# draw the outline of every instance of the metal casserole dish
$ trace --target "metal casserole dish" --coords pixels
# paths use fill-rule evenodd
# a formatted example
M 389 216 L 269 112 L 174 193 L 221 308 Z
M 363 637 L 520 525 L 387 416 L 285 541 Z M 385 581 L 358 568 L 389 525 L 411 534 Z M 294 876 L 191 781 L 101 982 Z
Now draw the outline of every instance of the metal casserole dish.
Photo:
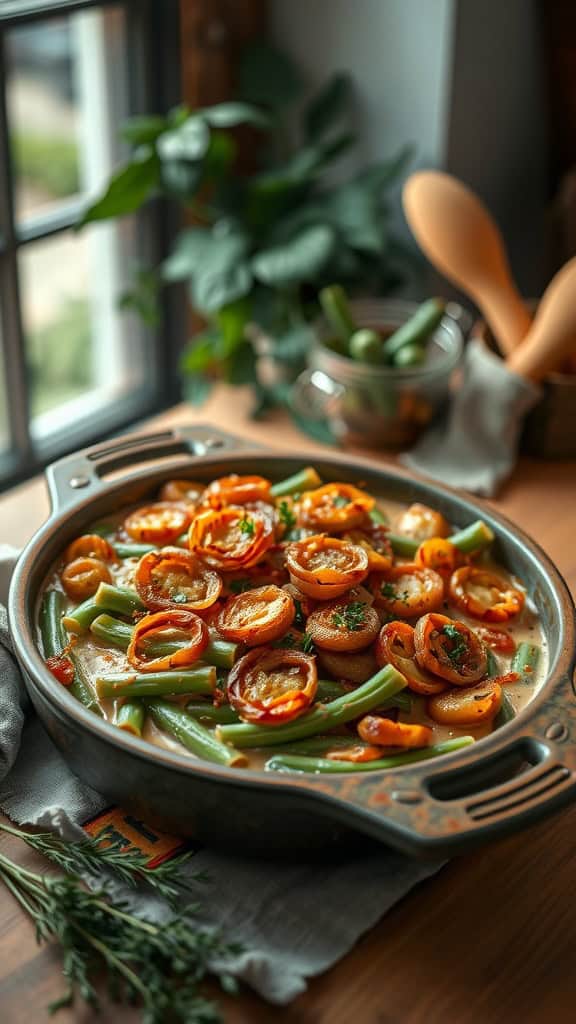
M 48 467 L 47 478 L 54 513 L 27 546 L 18 563 L 10 590 L 9 613 L 14 643 L 34 708 L 71 769 L 95 790 L 161 828 L 248 852 L 287 855 L 307 851 L 361 832 L 411 855 L 446 856 L 482 841 L 520 829 L 572 800 L 576 792 L 576 714 L 572 681 L 575 658 L 575 609 L 565 582 L 542 550 L 511 523 L 455 492 L 367 462 L 324 455 L 313 462 L 326 479 L 342 477 L 397 501 L 431 503 L 459 528 L 480 516 L 495 530 L 500 560 L 523 579 L 539 611 L 549 647 L 549 674 L 543 686 L 520 716 L 471 747 L 437 760 L 374 773 L 328 776 L 283 775 L 222 767 L 156 748 L 95 717 L 55 682 L 46 669 L 36 643 L 36 613 L 39 594 L 50 566 L 66 544 L 96 519 L 149 496 L 169 477 L 212 478 L 233 472 L 256 473 L 278 480 L 300 469 L 311 457 L 273 454 L 204 426 L 149 436 L 133 437 L 88 449 Z

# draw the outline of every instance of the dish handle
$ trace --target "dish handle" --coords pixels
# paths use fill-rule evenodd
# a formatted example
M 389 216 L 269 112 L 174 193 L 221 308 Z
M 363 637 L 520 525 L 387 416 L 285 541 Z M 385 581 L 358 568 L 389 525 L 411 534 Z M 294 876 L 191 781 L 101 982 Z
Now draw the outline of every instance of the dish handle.
M 129 467 L 172 456 L 196 457 L 245 449 L 262 449 L 261 445 L 250 442 L 209 425 L 190 425 L 148 434 L 131 434 L 89 447 L 59 460 L 46 468 L 46 478 L 53 512 L 59 512 L 77 503 L 84 495 L 91 496 L 103 487 L 106 477 L 126 470 L 121 479 L 128 480 L 139 475 L 138 471 L 130 472 Z M 175 470 L 184 468 L 181 459 L 175 462 Z
M 576 707 L 571 671 L 546 702 L 535 708 L 534 712 L 503 727 L 501 741 L 482 754 L 470 747 L 441 759 L 376 778 L 369 773 L 348 777 L 346 788 L 340 791 L 349 811 L 355 811 L 360 829 L 415 856 L 442 857 L 460 853 L 482 842 L 520 830 L 576 799 Z

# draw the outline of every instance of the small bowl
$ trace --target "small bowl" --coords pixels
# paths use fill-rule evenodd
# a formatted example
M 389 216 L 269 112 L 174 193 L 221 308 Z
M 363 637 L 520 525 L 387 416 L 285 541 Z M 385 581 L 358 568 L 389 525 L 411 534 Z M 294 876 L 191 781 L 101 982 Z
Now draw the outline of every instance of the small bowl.
M 421 366 L 402 368 L 383 367 L 357 361 L 337 353 L 325 344 L 331 333 L 325 320 L 316 324 L 316 340 L 308 356 L 308 368 L 296 380 L 292 394 L 292 409 L 307 423 L 320 423 L 328 426 L 335 440 L 339 443 L 379 449 L 396 450 L 408 447 L 414 442 L 449 398 L 453 374 L 461 359 L 464 339 L 463 312 L 457 304 L 449 304 L 445 315 L 427 345 L 426 361 Z M 355 323 L 360 327 L 372 327 L 384 333 L 393 331 L 407 321 L 420 305 L 409 300 L 353 300 L 350 304 Z

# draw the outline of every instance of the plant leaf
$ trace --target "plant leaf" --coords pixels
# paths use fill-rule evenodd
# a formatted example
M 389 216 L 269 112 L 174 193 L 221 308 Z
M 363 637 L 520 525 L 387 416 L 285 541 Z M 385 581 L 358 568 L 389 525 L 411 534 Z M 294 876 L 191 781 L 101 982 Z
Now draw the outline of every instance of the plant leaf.
M 385 220 L 379 195 L 358 181 L 354 181 L 335 190 L 326 197 L 325 212 L 328 221 L 337 227 L 344 240 L 350 247 L 377 254 L 382 252 L 385 233 Z
M 339 121 L 347 112 L 352 92 L 352 83 L 349 74 L 340 72 L 333 75 L 326 84 L 308 106 L 304 115 L 305 133 L 307 138 L 312 141 L 321 137 Z
M 204 171 L 202 163 L 197 163 L 181 160 L 166 160 L 161 163 L 160 175 L 162 187 L 168 195 L 184 204 L 190 201 L 200 186 Z
M 134 212 L 143 205 L 159 182 L 159 164 L 156 156 L 152 151 L 148 151 L 148 155 L 135 158 L 114 173 L 104 194 L 87 209 L 76 226 L 77 230 L 90 222 L 127 215 Z
M 154 115 L 139 115 L 131 118 L 124 123 L 121 130 L 121 135 L 125 140 L 134 145 L 141 145 L 155 142 L 158 137 L 167 129 L 168 123 L 166 119 L 160 116 Z
M 303 323 L 292 327 L 283 333 L 272 336 L 273 347 L 271 355 L 281 362 L 292 366 L 301 364 L 314 341 L 314 334 L 309 324 Z
M 225 233 L 221 230 L 221 225 L 217 223 L 210 233 L 202 252 L 202 257 L 193 271 L 191 285 L 191 294 L 194 305 L 201 313 L 212 314 L 247 294 L 252 286 L 252 274 L 247 256 L 248 246 L 245 236 L 237 230 L 229 230 Z
M 299 70 L 293 61 L 283 52 L 265 40 L 258 40 L 244 47 L 239 72 L 239 93 L 242 99 L 248 102 L 262 106 L 267 109 L 277 110 L 292 103 L 301 95 L 304 86 Z
M 245 329 L 248 321 L 250 310 L 249 303 L 243 298 L 226 306 L 218 311 L 216 318 L 221 336 L 221 353 L 223 358 L 229 357 L 242 342 L 244 338 Z
M 211 233 L 207 228 L 197 227 L 184 230 L 177 238 L 171 254 L 161 265 L 161 275 L 163 280 L 167 282 L 175 282 L 191 277 L 205 250 L 210 245 Z
M 191 339 L 181 355 L 180 364 L 181 371 L 185 374 L 203 373 L 218 361 L 218 352 L 220 337 L 218 330 L 208 329 Z
M 353 180 L 376 192 L 380 193 L 384 188 L 394 183 L 406 169 L 414 155 L 414 147 L 410 143 L 401 149 L 395 156 L 386 161 L 380 162 L 369 167 L 357 174 Z
M 268 128 L 272 125 L 270 115 L 260 108 L 252 104 L 238 101 L 239 102 L 225 102 L 202 110 L 201 116 L 211 127 L 224 128 L 234 127 L 241 124 L 250 124 L 262 128 Z
M 286 243 L 262 251 L 253 258 L 252 267 L 256 278 L 265 284 L 280 286 L 312 281 L 322 269 L 332 253 L 336 239 L 335 233 L 328 225 L 313 225 Z
M 238 386 L 247 384 L 252 385 L 257 381 L 256 362 L 255 354 L 252 345 L 248 342 L 243 342 L 231 355 L 228 364 L 227 379 L 230 384 Z
M 159 136 L 157 143 L 158 155 L 162 161 L 178 160 L 197 161 L 202 159 L 208 149 L 210 141 L 210 130 L 205 120 L 200 115 L 191 115 L 179 127 L 165 132 Z

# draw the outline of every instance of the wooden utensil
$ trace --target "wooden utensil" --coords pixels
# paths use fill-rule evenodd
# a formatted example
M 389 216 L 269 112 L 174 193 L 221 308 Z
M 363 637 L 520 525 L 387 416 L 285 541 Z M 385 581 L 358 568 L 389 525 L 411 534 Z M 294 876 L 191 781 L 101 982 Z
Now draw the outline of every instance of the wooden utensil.
M 509 368 L 520 375 L 536 380 L 541 380 L 550 370 L 557 369 L 565 358 L 576 351 L 576 256 L 555 275 L 541 299 L 532 325 L 522 344 L 509 354 L 506 361 Z
M 513 282 L 501 234 L 489 212 L 481 201 L 469 188 L 452 176 L 439 171 L 418 171 L 409 177 L 403 189 L 403 204 L 406 218 L 421 248 L 436 268 L 473 299 L 480 309 L 502 351 L 506 355 L 514 350 L 529 330 L 531 319 Z

